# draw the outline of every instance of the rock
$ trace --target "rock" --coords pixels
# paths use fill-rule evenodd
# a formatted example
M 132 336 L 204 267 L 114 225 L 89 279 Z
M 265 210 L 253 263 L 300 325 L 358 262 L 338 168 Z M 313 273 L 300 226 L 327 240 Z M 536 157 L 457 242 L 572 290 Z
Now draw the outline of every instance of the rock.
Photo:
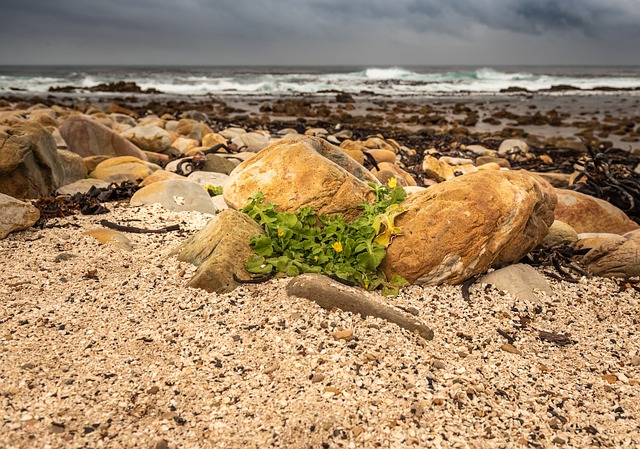
M 598 246 L 603 243 L 607 240 L 612 239 L 618 239 L 621 237 L 619 234 L 605 233 L 582 233 L 578 235 L 578 240 L 575 245 L 576 249 L 583 250 L 590 250 Z
M 287 286 L 286 290 L 288 295 L 312 300 L 325 309 L 330 310 L 338 308 L 344 311 L 360 314 L 364 317 L 371 316 L 381 318 L 419 335 L 427 340 L 432 340 L 434 335 L 432 330 L 412 316 L 398 310 L 381 301 L 372 293 L 360 288 L 346 286 L 325 276 L 317 274 L 303 274 L 292 279 Z M 341 333 L 337 338 L 345 336 L 349 333 Z
M 200 147 L 199 141 L 195 139 L 184 137 L 177 137 L 172 143 L 172 147 L 180 151 L 181 154 L 184 154 L 196 148 Z
M 518 139 L 505 139 L 500 145 L 497 152 L 501 155 L 511 154 L 520 152 L 527 153 L 529 152 L 529 145 L 525 141 Z
M 136 192 L 131 199 L 130 204 L 134 206 L 147 205 L 158 203 L 167 210 L 176 211 L 194 210 L 204 213 L 215 214 L 216 210 L 209 195 L 201 184 L 186 180 L 172 179 L 174 180 L 161 181 L 146 186 Z
M 56 193 L 59 195 L 73 195 L 77 193 L 87 193 L 92 187 L 99 188 L 105 188 L 109 187 L 110 183 L 109 182 L 97 179 L 81 179 L 74 182 L 63 186 L 57 189 Z
M 0 192 L 15 198 L 36 198 L 48 195 L 55 191 L 64 182 L 65 176 L 64 169 L 52 135 L 41 126 L 30 122 L 22 122 L 11 128 L 0 128 Z
M 219 187 L 217 186 L 222 186 L 226 183 L 230 176 L 222 173 L 208 172 L 198 171 L 190 174 L 187 178 L 188 180 L 199 183 L 201 185 L 205 186 L 209 185 Z
M 347 154 L 360 164 L 363 164 L 365 158 L 364 153 L 368 149 L 359 141 L 354 141 L 347 139 L 342 142 L 339 147 Z
M 91 172 L 90 176 L 97 179 L 101 179 L 110 182 L 120 183 L 125 181 L 130 182 L 136 182 L 139 180 L 143 180 L 157 170 L 162 168 L 155 164 L 141 160 L 135 157 L 129 156 L 120 156 L 107 159 L 96 166 L 95 170 Z
M 170 156 L 166 154 L 162 153 L 156 153 L 145 151 L 144 152 L 148 162 L 154 163 L 154 164 L 162 166 L 166 165 L 169 161 L 170 160 Z
M 214 154 L 206 154 L 206 161 L 201 171 L 209 172 L 220 173 L 228 175 L 233 171 L 238 164 L 235 162 L 220 155 Z
M 63 169 L 64 175 L 60 182 L 62 186 L 66 185 L 85 178 L 88 172 L 83 159 L 80 155 L 66 150 L 58 150 L 58 156 L 60 157 L 61 163 Z
M 83 160 L 87 169 L 88 173 L 94 171 L 97 166 L 98 165 L 102 162 L 106 160 L 111 158 L 111 156 L 100 155 L 98 156 L 94 156 L 83 158 Z
M 380 169 L 379 173 L 375 168 L 371 171 L 380 181 L 384 183 L 382 179 L 378 178 L 381 172 L 390 172 L 395 176 L 397 180 L 404 180 L 404 183 L 401 182 L 400 185 L 417 186 L 416 182 L 411 175 L 403 170 L 395 164 L 390 163 L 386 162 L 382 162 L 377 165 Z
M 171 136 L 169 132 L 158 126 L 136 126 L 123 132 L 121 135 L 142 150 L 155 153 L 164 151 L 166 149 L 171 145 Z
M 0 193 L 0 239 L 4 239 L 9 233 L 27 229 L 35 224 L 40 217 L 40 213 L 39 209 L 27 202 L 23 202 L 8 195 Z
M 571 174 L 561 173 L 555 173 L 535 172 L 536 175 L 544 179 L 548 182 L 553 186 L 557 188 L 563 188 L 567 187 L 572 184 L 571 178 L 572 176 Z
M 227 128 L 219 133 L 222 136 L 227 140 L 231 140 L 237 136 L 246 133 L 246 130 L 245 130 L 241 128 L 234 127 L 230 127 L 232 128 Z
M 565 222 L 574 228 L 577 233 L 609 233 L 622 234 L 639 228 L 640 226 L 628 217 L 624 212 L 608 202 L 582 193 L 569 190 L 559 189 L 555 189 L 558 199 L 558 203 L 556 207 L 555 214 L 556 219 Z
M 548 295 L 553 295 L 553 290 L 543 275 L 531 266 L 524 264 L 514 264 L 494 271 L 482 277 L 478 282 L 484 284 L 490 284 L 500 290 L 508 292 L 511 296 L 520 300 L 537 305 L 541 303 L 540 297 L 536 292 L 536 290 L 543 292 Z
M 498 171 L 483 171 L 462 176 L 433 186 L 421 193 L 414 194 L 400 205 L 408 210 L 396 219 L 395 223 L 404 233 L 391 242 L 381 266 L 389 280 L 393 275 L 400 275 L 411 283 L 424 284 L 459 283 L 490 268 L 519 260 L 544 239 L 553 220 L 553 211 L 556 201 L 554 190 L 546 181 L 524 172 Z
M 144 153 L 136 146 L 123 137 L 113 131 L 107 127 L 88 118 L 81 116 L 72 116 L 63 122 L 59 129 L 61 134 L 68 146 L 69 150 L 82 156 L 87 157 L 99 155 L 116 156 L 131 156 L 136 157 L 142 160 L 146 160 Z
M 601 244 L 590 251 L 584 256 L 583 261 L 589 272 L 598 276 L 628 278 L 640 276 L 640 228 L 616 238 L 607 239 Z
M 266 147 L 270 144 L 270 140 L 268 136 L 253 132 L 242 134 L 231 139 L 231 143 L 235 145 L 240 149 L 244 151 L 252 152 L 256 153 Z
M 213 147 L 219 144 L 227 145 L 228 142 L 226 138 L 221 135 L 217 133 L 211 133 L 205 135 L 202 140 L 202 146 L 208 148 Z
M 158 182 L 163 181 L 174 179 L 183 179 L 181 180 L 188 179 L 183 176 L 176 173 L 171 172 L 160 169 L 162 170 L 157 170 L 148 176 L 140 183 L 138 185 L 142 187 Z
M 445 162 L 439 160 L 432 156 L 427 156 L 423 159 L 422 168 L 424 174 L 427 178 L 432 179 L 438 182 L 441 182 L 455 178 L 455 175 L 453 169 L 450 165 Z
M 501 167 L 509 169 L 511 168 L 511 164 L 507 159 L 499 157 L 491 156 L 478 156 L 475 161 L 476 166 L 480 166 L 489 163 L 497 163 Z
M 406 187 L 407 183 L 403 176 L 399 176 L 393 172 L 389 170 L 382 170 L 380 171 L 373 169 L 372 172 L 376 177 L 380 183 L 384 185 L 388 185 L 391 179 L 396 179 L 396 186 Z
M 391 139 L 385 139 L 381 137 L 374 136 L 367 139 L 363 144 L 366 148 L 373 149 L 378 149 L 390 151 L 396 153 L 398 152 L 399 146 L 396 142 Z
M 207 125 L 201 122 L 192 119 L 184 118 L 178 122 L 176 130 L 179 134 L 190 139 L 193 139 L 199 142 L 201 142 L 204 136 L 213 132 Z
M 377 163 L 387 162 L 390 163 L 396 163 L 396 154 L 392 151 L 380 149 L 371 149 L 366 151 L 370 155 L 372 156 Z
M 199 267 L 186 286 L 203 289 L 209 292 L 225 293 L 231 291 L 239 285 L 233 278 L 234 273 L 240 279 L 249 279 L 250 275 L 246 269 L 246 262 L 254 253 L 249 244 L 250 238 L 259 235 L 264 235 L 262 228 L 252 219 L 245 214 L 228 209 L 221 212 L 204 227 L 171 252 L 172 256 L 176 254 L 179 260 L 189 262 Z
M 250 202 L 249 197 L 261 191 L 268 200 L 278 204 L 281 211 L 295 211 L 307 206 L 320 214 L 341 214 L 348 220 L 356 218 L 363 211 L 357 206 L 370 198 L 370 188 L 366 183 L 323 155 L 333 156 L 353 170 L 357 172 L 357 163 L 336 147 L 321 139 L 307 136 L 303 136 L 278 142 L 262 150 L 254 157 L 240 164 L 231 174 L 223 192 L 225 202 L 235 209 L 241 209 Z M 362 174 L 367 170 L 360 166 Z M 375 183 L 375 178 L 369 174 Z
M 90 230 L 83 232 L 84 235 L 88 235 L 93 237 L 103 244 L 108 244 L 122 250 L 127 251 L 132 251 L 133 247 L 130 240 L 126 236 L 120 232 L 111 229 L 101 228 Z
M 542 242 L 541 245 L 545 247 L 557 247 L 565 245 L 574 246 L 578 240 L 578 235 L 574 229 L 569 225 L 559 220 L 555 220 L 549 228 L 549 232 Z

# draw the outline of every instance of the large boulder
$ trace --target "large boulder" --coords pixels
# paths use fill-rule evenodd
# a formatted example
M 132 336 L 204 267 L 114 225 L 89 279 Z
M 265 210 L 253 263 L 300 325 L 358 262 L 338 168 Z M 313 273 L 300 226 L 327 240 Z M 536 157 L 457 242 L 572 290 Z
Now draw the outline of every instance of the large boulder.
M 179 260 L 191 263 L 199 267 L 186 286 L 203 289 L 209 292 L 225 293 L 231 291 L 239 285 L 234 276 L 240 279 L 249 279 L 250 275 L 246 268 L 246 262 L 254 253 L 249 244 L 250 237 L 264 234 L 263 229 L 252 219 L 245 214 L 231 209 L 223 210 L 215 219 L 209 221 L 206 226 L 172 251 L 171 255 L 177 255 Z
M 434 285 L 444 283 L 459 283 L 492 267 L 518 261 L 544 239 L 553 220 L 553 212 L 556 202 L 555 194 L 552 187 L 546 181 L 525 172 L 483 171 L 466 175 L 435 185 L 420 193 L 414 194 L 401 204 L 407 211 L 396 219 L 395 223 L 402 231 L 403 235 L 396 237 L 389 246 L 381 267 L 388 278 L 399 274 L 411 283 Z
M 640 229 L 622 235 L 603 240 L 605 241 L 594 248 L 584 256 L 583 261 L 590 273 L 600 276 L 607 277 L 619 277 L 627 279 L 640 276 Z
M 63 122 L 59 129 L 61 134 L 68 146 L 68 149 L 84 157 L 88 157 L 97 155 L 118 156 L 133 156 L 143 160 L 147 159 L 143 151 L 126 139 L 107 127 L 91 119 L 81 116 L 72 116 Z
M 164 129 L 157 126 L 137 126 L 124 131 L 121 135 L 142 150 L 155 153 L 164 151 L 171 146 L 172 139 L 170 133 Z
M 53 193 L 63 182 L 65 178 L 65 172 L 54 140 L 51 134 L 38 124 L 27 122 L 21 122 L 10 128 L 4 127 L 0 128 L 0 192 L 16 198 L 36 198 Z
M 0 193 L 0 239 L 4 239 L 8 234 L 15 231 L 24 230 L 34 225 L 40 217 L 40 211 L 34 206 L 29 203 L 20 201 L 10 196 Z
M 320 214 L 341 214 L 348 220 L 356 218 L 363 211 L 357 206 L 370 198 L 370 189 L 366 182 L 378 182 L 373 175 L 338 148 L 319 138 L 303 136 L 277 142 L 262 150 L 252 158 L 239 164 L 230 175 L 223 193 L 225 201 L 233 208 L 240 209 L 250 202 L 249 197 L 261 191 L 268 200 L 278 204 L 281 211 L 295 211 L 307 206 Z
M 583 233 L 606 233 L 623 234 L 639 228 L 640 226 L 632 220 L 620 209 L 608 202 L 576 191 L 561 189 L 556 189 L 556 193 L 558 198 L 558 203 L 555 210 L 555 219 L 565 222 L 575 229 L 578 234 Z

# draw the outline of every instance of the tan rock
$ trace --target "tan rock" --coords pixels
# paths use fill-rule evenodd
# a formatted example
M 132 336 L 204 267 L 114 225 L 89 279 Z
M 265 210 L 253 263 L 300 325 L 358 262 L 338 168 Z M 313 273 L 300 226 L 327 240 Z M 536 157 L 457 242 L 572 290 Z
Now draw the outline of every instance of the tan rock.
M 380 149 L 389 151 L 397 153 L 399 146 L 396 142 L 391 139 L 385 139 L 381 137 L 370 137 L 363 143 L 366 148 L 373 149 Z
M 156 182 L 164 181 L 172 179 L 185 179 L 187 178 L 176 173 L 160 169 L 155 171 L 144 179 L 139 185 L 141 187 L 147 186 Z
M 525 172 L 499 171 L 485 171 L 462 176 L 431 187 L 408 198 L 402 205 L 408 210 L 396 219 L 396 224 L 404 233 L 392 241 L 381 267 L 388 278 L 398 274 L 412 283 L 423 284 L 459 283 L 477 274 L 485 272 L 489 267 L 517 261 L 534 248 L 544 239 L 553 220 L 553 211 L 556 200 L 554 190 L 546 181 Z
M 62 123 L 59 129 L 61 134 L 68 146 L 68 149 L 84 157 L 99 155 L 116 156 L 133 156 L 143 160 L 147 159 L 144 153 L 136 146 L 104 125 L 84 116 L 71 116 Z
M 197 183 L 188 180 L 180 179 L 168 179 L 170 180 L 161 181 L 145 186 L 136 192 L 131 199 L 130 204 L 133 206 L 159 204 L 166 209 L 172 211 L 178 211 L 193 210 L 214 215 L 216 213 L 216 209 L 212 202 L 211 198 L 203 186 Z
M 100 163 L 96 166 L 95 170 L 90 173 L 91 177 L 107 181 L 120 183 L 125 181 L 132 182 L 139 180 L 143 180 L 157 170 L 162 169 L 158 165 L 129 156 L 123 156 L 110 158 Z
M 387 162 L 390 163 L 396 163 L 396 154 L 392 151 L 387 150 L 383 149 L 371 149 L 366 151 L 370 155 L 372 156 L 377 163 Z
M 559 188 L 564 188 L 572 184 L 571 177 L 573 175 L 562 173 L 553 173 L 535 172 L 535 174 L 541 177 L 546 180 L 553 186 Z
M 182 137 L 179 137 L 173 141 L 171 145 L 175 148 L 181 151 L 180 152 L 184 154 L 191 150 L 200 146 L 199 141 L 195 139 Z
M 259 152 L 256 156 L 242 163 L 231 173 L 223 194 L 227 204 L 239 210 L 250 202 L 249 197 L 261 191 L 269 201 L 275 202 L 281 211 L 294 211 L 306 206 L 321 214 L 341 214 L 347 219 L 354 219 L 363 212 L 357 205 L 370 198 L 370 189 L 366 183 L 323 155 L 331 153 L 339 158 L 344 154 L 340 149 L 319 138 L 303 136 L 292 139 L 284 140 L 273 144 Z M 354 160 L 343 155 L 338 161 L 355 164 Z
M 189 262 L 200 267 L 186 285 L 195 288 L 200 288 L 210 292 L 224 293 L 231 291 L 240 284 L 234 280 L 234 275 L 241 279 L 249 279 L 250 275 L 246 268 L 246 262 L 254 253 L 249 244 L 250 237 L 265 234 L 261 227 L 252 219 L 245 214 L 229 209 L 219 213 L 215 219 L 209 221 L 207 225 L 171 252 L 178 256 L 178 260 Z
M 176 130 L 179 134 L 185 137 L 196 140 L 199 142 L 201 142 L 205 135 L 212 133 L 213 131 L 205 124 L 192 119 L 181 119 L 178 123 Z
M 590 251 L 584 256 L 583 261 L 586 265 L 589 272 L 596 275 L 606 277 L 620 277 L 626 279 L 640 276 L 640 228 L 617 238 L 608 239 Z
M 62 186 L 69 184 L 81 179 L 85 178 L 88 172 L 83 159 L 80 155 L 66 150 L 58 150 L 58 155 L 60 159 L 64 174 L 63 178 L 61 179 L 60 184 Z
M 121 232 L 110 229 L 104 228 L 99 228 L 91 230 L 83 232 L 84 235 L 88 235 L 97 239 L 100 243 L 104 244 L 108 244 L 122 250 L 128 251 L 132 251 L 133 247 L 130 240 L 123 234 Z
M 221 135 L 217 133 L 209 133 L 204 136 L 202 140 L 202 146 L 209 148 L 221 144 L 227 145 L 228 142 L 226 138 Z
M 555 220 L 550 227 L 547 235 L 542 242 L 541 245 L 547 247 L 556 247 L 564 245 L 574 246 L 578 240 L 578 235 L 574 229 L 569 225 L 559 220 Z
M 424 174 L 427 178 L 432 179 L 438 182 L 441 182 L 455 178 L 455 175 L 452 167 L 448 164 L 439 160 L 432 156 L 427 156 L 423 159 L 422 168 Z
M 0 192 L 15 198 L 36 198 L 50 194 L 63 184 L 65 180 L 64 167 L 52 135 L 41 126 L 30 122 L 21 122 L 10 128 L 0 128 Z
M 573 227 L 577 233 L 596 232 L 622 234 L 639 228 L 640 226 L 628 217 L 624 212 L 608 202 L 582 193 L 569 190 L 559 189 L 555 188 L 558 199 L 558 203 L 556 207 L 555 214 L 556 219 L 563 221 Z
M 92 156 L 83 158 L 88 173 L 94 171 L 97 166 L 102 162 L 106 160 L 111 158 L 113 156 L 100 155 L 98 156 Z
M 9 233 L 27 229 L 35 224 L 40 217 L 40 211 L 36 207 L 29 203 L 20 201 L 10 196 L 0 193 L 0 239 L 4 239 Z
M 477 166 L 477 170 L 482 171 L 491 171 L 500 170 L 502 169 L 500 165 L 494 162 L 489 162 L 491 163 L 487 163 Z
M 382 162 L 378 164 L 378 166 L 382 172 L 387 171 L 394 174 L 399 181 L 400 178 L 404 179 L 406 186 L 416 186 L 417 184 L 411 175 L 393 163 L 386 162 Z M 373 168 L 372 173 L 377 174 L 377 169 Z
M 498 153 L 502 155 L 516 153 L 520 152 L 527 153 L 529 152 L 529 145 L 525 141 L 518 139 L 505 139 L 500 145 L 498 149 Z
M 506 159 L 501 157 L 489 156 L 478 156 L 475 161 L 476 165 L 479 166 L 490 163 L 496 163 L 501 167 L 510 169 L 512 164 Z
M 169 132 L 158 126 L 151 126 L 137 126 L 124 131 L 121 135 L 137 146 L 140 150 L 156 153 L 161 152 L 166 149 L 171 145 L 171 137 Z
M 251 132 L 235 136 L 231 141 L 232 144 L 236 145 L 238 149 L 243 149 L 243 151 L 254 152 L 259 152 L 270 144 L 270 140 L 269 136 L 259 133 L 255 132 Z
M 360 164 L 363 164 L 365 159 L 364 152 L 366 149 L 362 143 L 350 140 L 347 139 L 340 144 L 340 148 L 347 154 L 355 160 Z

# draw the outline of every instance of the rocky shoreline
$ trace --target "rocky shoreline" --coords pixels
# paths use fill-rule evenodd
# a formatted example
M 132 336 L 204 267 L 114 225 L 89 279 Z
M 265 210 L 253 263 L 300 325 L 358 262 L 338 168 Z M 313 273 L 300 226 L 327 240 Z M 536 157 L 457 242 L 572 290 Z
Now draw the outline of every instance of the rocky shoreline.
M 639 216 L 640 142 L 640 97 L 625 94 L 596 97 L 523 95 L 417 100 L 338 95 L 320 97 L 159 99 L 155 97 L 92 96 L 4 97 L 0 102 L 3 159 L 0 165 L 0 252 L 5 261 L 0 268 L 1 416 L 0 443 L 8 447 L 263 447 L 516 447 L 634 447 L 640 444 L 640 343 L 638 339 Z M 251 224 L 245 225 L 238 212 L 257 189 L 290 212 L 310 204 L 317 210 L 357 217 L 357 204 L 368 198 L 367 182 L 401 186 L 409 195 L 395 224 L 407 234 L 390 239 L 383 271 L 403 275 L 415 282 L 392 299 L 320 278 L 282 278 L 259 284 L 242 284 Z

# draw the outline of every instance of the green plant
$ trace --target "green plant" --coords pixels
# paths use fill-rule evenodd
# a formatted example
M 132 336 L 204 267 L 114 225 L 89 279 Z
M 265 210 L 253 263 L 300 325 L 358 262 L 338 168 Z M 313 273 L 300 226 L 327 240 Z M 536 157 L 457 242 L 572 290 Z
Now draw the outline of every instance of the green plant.
M 222 186 L 220 186 L 206 185 L 205 188 L 210 196 L 212 197 L 220 195 L 222 195 L 223 191 L 223 190 Z
M 363 214 L 353 222 L 346 222 L 342 216 L 318 215 L 307 206 L 296 212 L 276 212 L 277 204 L 265 201 L 265 196 L 260 192 L 250 198 L 251 202 L 242 210 L 262 226 L 266 235 L 253 237 L 249 243 L 256 254 L 247 261 L 247 270 L 256 277 L 271 274 L 278 276 L 295 276 L 302 273 L 319 273 L 336 276 L 342 280 L 356 284 L 370 290 L 381 288 L 384 294 L 396 295 L 399 287 L 407 283 L 399 275 L 388 281 L 378 268 L 393 237 L 402 233 L 394 224 L 394 219 L 405 210 L 399 205 L 406 197 L 404 190 L 391 183 L 391 187 L 370 184 L 375 198 L 372 204 L 362 202 Z

